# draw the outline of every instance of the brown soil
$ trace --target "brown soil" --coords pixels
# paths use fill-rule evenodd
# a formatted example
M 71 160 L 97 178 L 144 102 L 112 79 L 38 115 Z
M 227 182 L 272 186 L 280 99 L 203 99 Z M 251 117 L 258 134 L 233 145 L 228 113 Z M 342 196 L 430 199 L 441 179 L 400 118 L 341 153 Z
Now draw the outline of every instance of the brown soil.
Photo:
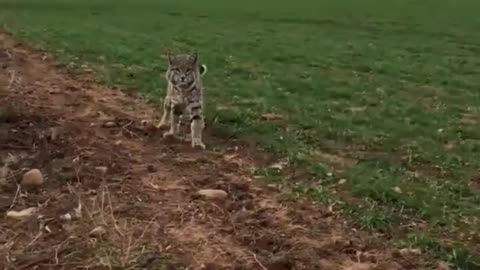
M 0 186 L 0 207 L 3 212 L 38 207 L 38 215 L 18 220 L 6 217 L 0 223 L 0 266 L 4 269 L 256 269 L 264 270 L 313 269 L 427 269 L 418 258 L 398 257 L 379 240 L 351 228 L 331 209 L 294 197 L 293 193 L 266 185 L 262 180 L 252 178 L 252 169 L 257 165 L 255 155 L 243 143 L 232 141 L 224 142 L 213 136 L 207 136 L 207 150 L 191 149 L 188 143 L 165 141 L 151 123 L 160 115 L 160 109 L 149 106 L 138 97 L 100 86 L 86 76 L 75 77 L 48 57 L 13 41 L 7 34 L 0 34 L 0 165 L 9 168 L 9 173 Z M 39 188 L 17 188 L 23 173 L 32 168 L 41 169 L 46 182 Z M 214 187 L 228 192 L 227 200 L 207 201 L 195 195 L 196 190 Z M 73 211 L 81 203 L 81 216 L 66 222 L 60 216 Z M 106 230 L 104 234 L 93 237 L 88 233 L 100 225 Z M 99 166 L 108 167 L 104 172 Z

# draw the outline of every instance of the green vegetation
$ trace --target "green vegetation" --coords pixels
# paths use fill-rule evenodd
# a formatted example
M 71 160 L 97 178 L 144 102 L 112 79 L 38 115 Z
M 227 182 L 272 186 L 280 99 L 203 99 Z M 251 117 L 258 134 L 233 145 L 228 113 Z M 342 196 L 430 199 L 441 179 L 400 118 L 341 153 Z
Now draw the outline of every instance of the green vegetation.
M 473 0 L 440 0 L 408 1 L 402 0 L 272 1 L 167 0 L 163 1 L 63 0 L 5 0 L 1 2 L 0 23 L 17 37 L 56 54 L 62 61 L 76 67 L 88 64 L 104 82 L 139 91 L 154 98 L 163 95 L 165 86 L 163 75 L 166 49 L 191 50 L 197 47 L 210 72 L 205 76 L 208 118 L 215 123 L 215 135 L 261 140 L 261 148 L 285 158 L 289 165 L 301 174 L 279 175 L 266 168 L 259 171 L 315 199 L 330 203 L 334 201 L 358 225 L 364 228 L 389 234 L 400 243 L 419 246 L 435 255 L 445 257 L 463 269 L 479 269 L 474 256 L 480 256 L 480 127 L 480 21 L 478 17 L 480 2 Z M 260 115 L 274 114 L 276 119 L 262 120 Z

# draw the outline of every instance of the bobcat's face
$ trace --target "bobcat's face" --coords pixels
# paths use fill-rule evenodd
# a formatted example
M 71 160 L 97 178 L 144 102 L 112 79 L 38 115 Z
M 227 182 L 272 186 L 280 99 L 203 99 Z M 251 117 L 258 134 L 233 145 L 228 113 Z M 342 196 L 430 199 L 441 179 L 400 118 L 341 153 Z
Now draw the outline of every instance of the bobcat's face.
M 192 54 L 187 54 L 169 55 L 168 58 L 169 65 L 168 69 L 166 73 L 167 80 L 168 80 L 175 85 L 182 87 L 186 87 L 190 86 L 197 80 L 199 76 L 206 74 L 206 65 L 198 65 L 198 56 L 197 52 Z

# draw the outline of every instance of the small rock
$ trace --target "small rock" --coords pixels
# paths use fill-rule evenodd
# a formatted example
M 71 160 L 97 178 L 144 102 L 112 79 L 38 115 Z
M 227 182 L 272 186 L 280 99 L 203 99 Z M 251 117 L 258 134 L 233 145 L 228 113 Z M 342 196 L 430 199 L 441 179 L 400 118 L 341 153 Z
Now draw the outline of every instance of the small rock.
M 401 188 L 397 186 L 395 188 L 394 186 L 394 191 L 397 193 L 401 194 L 402 192 Z
M 107 173 L 108 169 L 106 166 L 99 166 L 95 167 L 95 170 L 100 173 L 104 175 Z
M 342 185 L 346 183 L 348 181 L 345 179 L 341 179 L 338 181 L 338 185 Z
M 109 128 L 117 126 L 116 125 L 116 123 L 112 121 L 107 121 L 109 122 L 105 122 L 103 125 L 103 127 Z
M 32 207 L 19 211 L 8 211 L 6 215 L 8 217 L 15 219 L 21 219 L 29 217 L 37 213 L 37 207 Z
M 100 238 L 106 234 L 107 233 L 106 229 L 103 226 L 99 226 L 93 229 L 93 230 L 89 232 L 89 236 L 91 237 Z
M 65 213 L 67 214 L 64 214 L 59 217 L 60 219 L 61 220 L 68 221 L 72 220 L 72 215 L 69 213 Z
M 399 254 L 403 256 L 414 255 L 416 255 L 417 256 L 422 254 L 421 250 L 417 248 L 405 248 L 398 250 Z
M 438 263 L 435 269 L 436 270 L 448 270 L 450 269 L 449 265 L 445 262 L 442 261 Z
M 44 183 L 44 179 L 42 173 L 37 169 L 32 169 L 24 174 L 21 181 L 21 186 L 26 187 L 37 187 L 43 184 Z
M 141 122 L 140 122 L 142 127 L 144 127 L 148 126 L 152 124 L 152 121 L 150 120 L 141 120 Z
M 219 189 L 202 189 L 197 192 L 197 194 L 208 199 L 226 199 L 228 195 L 227 192 L 224 191 Z
M 284 161 L 280 161 L 271 165 L 270 166 L 269 168 L 279 170 L 279 171 L 284 169 L 288 164 L 288 162 Z
M 47 224 L 46 226 L 45 224 L 44 228 L 47 233 L 52 233 L 52 231 Z

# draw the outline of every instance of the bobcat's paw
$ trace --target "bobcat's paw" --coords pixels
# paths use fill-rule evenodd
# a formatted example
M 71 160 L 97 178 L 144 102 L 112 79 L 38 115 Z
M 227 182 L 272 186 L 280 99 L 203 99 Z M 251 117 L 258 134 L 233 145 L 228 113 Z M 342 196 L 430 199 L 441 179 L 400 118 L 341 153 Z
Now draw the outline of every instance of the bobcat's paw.
M 168 132 L 163 133 L 163 138 L 173 138 L 175 135 L 175 133 L 170 131 L 166 131 Z
M 192 140 L 191 144 L 192 148 L 200 147 L 202 149 L 206 149 L 206 147 L 204 143 L 202 141 L 198 140 Z
M 161 121 L 156 125 L 154 126 L 158 129 L 160 129 L 165 127 L 169 124 L 165 122 L 167 121 Z

